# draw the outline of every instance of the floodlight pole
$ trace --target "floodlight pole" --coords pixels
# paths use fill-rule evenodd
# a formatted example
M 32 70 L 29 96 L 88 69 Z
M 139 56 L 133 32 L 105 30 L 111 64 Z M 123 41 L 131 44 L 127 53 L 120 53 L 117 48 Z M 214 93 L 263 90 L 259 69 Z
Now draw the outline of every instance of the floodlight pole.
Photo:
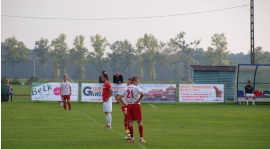
M 255 64 L 254 53 L 254 0 L 250 0 L 250 25 L 251 33 L 250 31 L 251 35 L 250 33 L 251 37 L 251 49 L 250 58 L 251 64 Z

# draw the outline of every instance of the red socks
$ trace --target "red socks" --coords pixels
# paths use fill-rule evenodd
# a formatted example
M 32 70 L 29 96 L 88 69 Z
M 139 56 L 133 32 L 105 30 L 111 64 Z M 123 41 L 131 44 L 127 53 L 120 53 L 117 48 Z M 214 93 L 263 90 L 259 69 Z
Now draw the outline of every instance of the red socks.
M 131 138 L 135 138 L 134 137 L 133 134 L 134 136 L 133 130 L 133 126 L 129 126 L 129 130 L 130 132 Z
M 70 111 L 71 109 L 71 103 L 69 101 L 68 105 Z
M 66 100 L 63 100 L 63 106 L 66 111 Z
M 139 130 L 140 136 L 142 139 L 143 135 L 143 125 L 139 125 Z
M 126 115 L 125 114 L 124 122 L 125 130 L 129 129 L 129 123 L 126 119 Z

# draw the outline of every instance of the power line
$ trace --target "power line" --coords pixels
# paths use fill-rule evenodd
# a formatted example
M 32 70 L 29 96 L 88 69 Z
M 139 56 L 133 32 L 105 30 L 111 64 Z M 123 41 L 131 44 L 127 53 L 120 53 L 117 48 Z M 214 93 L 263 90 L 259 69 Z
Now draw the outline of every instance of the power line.
M 213 10 L 205 11 L 195 12 L 189 13 L 177 14 L 169 15 L 153 16 L 139 17 L 121 18 L 100 18 L 86 19 L 68 18 L 53 18 L 39 17 L 35 17 L 19 16 L 5 15 L 1 15 L 2 17 L 19 18 L 36 19 L 56 20 L 66 20 L 83 21 L 94 21 L 111 20 L 123 20 L 140 19 L 145 19 L 158 18 L 173 17 L 189 15 L 199 14 L 204 13 L 208 13 L 213 12 L 226 10 L 240 8 L 245 7 L 250 5 L 248 3 L 247 5 L 243 5 L 239 6 L 225 8 Z

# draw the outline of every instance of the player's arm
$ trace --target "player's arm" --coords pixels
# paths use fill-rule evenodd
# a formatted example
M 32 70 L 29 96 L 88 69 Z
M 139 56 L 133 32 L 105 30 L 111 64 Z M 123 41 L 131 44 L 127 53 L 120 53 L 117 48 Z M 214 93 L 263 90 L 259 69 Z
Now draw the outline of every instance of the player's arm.
M 122 103 L 124 102 L 119 99 L 120 97 L 121 96 L 117 93 L 115 96 L 115 98 L 117 101 L 121 106 L 126 106 Z
M 72 90 L 71 85 L 70 88 L 70 95 L 71 97 Z
M 139 99 L 134 103 L 137 104 L 140 102 L 144 95 L 144 94 L 141 90 L 140 95 Z
M 124 102 L 122 98 L 123 96 L 120 95 L 119 98 L 119 100 L 122 106 L 125 107 L 127 106 L 125 102 Z

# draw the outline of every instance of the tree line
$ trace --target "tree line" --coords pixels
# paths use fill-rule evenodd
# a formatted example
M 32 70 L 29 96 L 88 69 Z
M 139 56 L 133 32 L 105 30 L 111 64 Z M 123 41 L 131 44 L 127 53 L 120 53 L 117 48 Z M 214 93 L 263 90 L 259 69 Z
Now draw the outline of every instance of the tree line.
M 167 77 L 167 80 L 185 80 L 186 76 L 190 74 L 190 65 L 209 65 L 213 66 L 245 64 L 250 64 L 250 54 L 239 53 L 235 54 L 229 52 L 227 48 L 228 44 L 224 33 L 220 34 L 214 34 L 211 38 L 211 45 L 205 50 L 199 47 L 201 41 L 199 38 L 189 42 L 185 40 L 185 32 L 181 32 L 173 38 L 170 38 L 168 42 L 159 41 L 153 34 L 145 34 L 137 40 L 136 44 L 132 45 L 127 39 L 122 41 L 116 41 L 113 43 L 108 43 L 107 38 L 97 34 L 94 36 L 90 36 L 91 49 L 85 48 L 85 37 L 81 35 L 76 36 L 73 42 L 73 47 L 68 47 L 66 41 L 67 36 L 65 34 L 61 34 L 50 42 L 49 40 L 43 37 L 36 41 L 34 49 L 28 49 L 22 41 L 18 41 L 14 36 L 6 39 L 1 44 L 1 63 L 6 63 L 12 66 L 15 73 L 15 68 L 16 64 L 29 62 L 31 56 L 37 57 L 39 66 L 43 71 L 44 76 L 49 61 L 52 61 L 53 65 L 53 75 L 59 77 L 66 73 L 66 70 L 68 66 L 67 59 L 75 66 L 74 75 L 76 79 L 83 80 L 86 78 L 86 64 L 91 64 L 95 67 L 95 71 L 99 73 L 107 68 L 109 72 L 114 73 L 118 70 L 120 73 L 124 72 L 129 76 L 137 76 L 141 79 L 151 81 L 160 80 Z M 270 53 L 264 50 L 259 46 L 255 48 L 255 64 L 270 64 Z M 33 55 L 29 55 L 29 51 L 33 51 Z M 109 52 L 105 52 L 109 49 Z

